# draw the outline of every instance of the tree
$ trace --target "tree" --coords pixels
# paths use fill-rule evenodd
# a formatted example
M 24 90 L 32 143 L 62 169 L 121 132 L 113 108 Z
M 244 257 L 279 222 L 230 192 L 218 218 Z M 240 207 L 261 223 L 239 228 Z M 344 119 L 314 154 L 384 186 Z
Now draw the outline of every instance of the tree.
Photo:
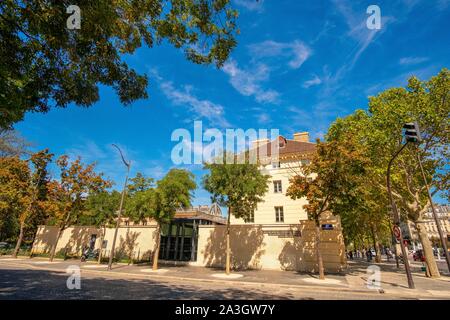
M 450 188 L 449 183 L 448 161 L 449 157 L 449 133 L 450 104 L 449 100 L 450 84 L 450 71 L 444 68 L 434 77 L 427 81 L 421 81 L 415 77 L 410 77 L 407 88 L 391 88 L 369 99 L 369 111 L 358 110 L 353 114 L 343 119 L 337 119 L 328 132 L 346 132 L 354 137 L 355 143 L 365 150 L 365 154 L 371 160 L 366 167 L 365 185 L 361 184 L 365 201 L 360 201 L 356 211 L 371 205 L 369 201 L 380 204 L 371 214 L 380 216 L 386 210 L 381 204 L 388 206 L 386 187 L 386 173 L 388 162 L 404 142 L 402 135 L 402 128 L 405 123 L 417 121 L 421 129 L 423 140 L 419 146 L 410 144 L 399 156 L 393 165 L 391 178 L 393 194 L 403 216 L 415 224 L 425 255 L 428 276 L 438 278 L 439 274 L 426 231 L 420 223 L 430 206 L 417 158 L 421 158 L 430 183 L 433 195 L 440 193 L 442 197 L 448 197 Z M 375 224 L 379 227 L 381 220 L 376 220 Z M 338 139 L 339 134 L 335 134 L 333 139 Z M 373 195 L 380 196 L 378 199 Z
M 228 208 L 226 233 L 226 274 L 230 274 L 231 253 L 230 242 L 230 218 L 232 213 L 237 218 L 248 219 L 250 215 L 254 212 L 259 202 L 263 201 L 263 197 L 268 189 L 268 175 L 264 175 L 260 172 L 258 164 L 250 164 L 247 158 L 245 162 L 241 164 L 233 163 L 226 163 L 226 160 L 221 163 L 208 163 L 204 165 L 204 169 L 211 171 L 203 177 L 203 185 L 206 190 L 212 194 L 211 197 L 212 202 L 216 203 L 220 206 L 225 206 Z M 222 159 L 228 159 L 227 155 L 225 152 Z
M 71 103 L 86 107 L 90 106 L 99 100 L 99 84 L 113 87 L 124 105 L 128 105 L 137 99 L 146 98 L 147 77 L 139 74 L 128 66 L 121 57 L 132 53 L 145 43 L 149 48 L 166 41 L 178 49 L 184 49 L 187 59 L 196 63 L 222 65 L 235 45 L 237 11 L 231 8 L 229 0 L 152 0 L 144 1 L 98 0 L 94 1 L 82 0 L 76 2 L 81 12 L 81 28 L 72 30 L 66 28 L 67 20 L 72 18 L 66 11 L 71 2 L 63 1 L 31 0 L 27 1 L 3 0 L 0 4 L 0 82 L 0 128 L 6 128 L 21 120 L 27 111 L 38 112 L 46 112 L 52 107 L 64 107 Z
M 119 205 L 120 199 L 120 194 L 118 191 L 114 190 L 110 192 L 103 190 L 102 191 L 89 194 L 86 200 L 86 210 L 84 214 L 79 218 L 79 225 L 100 226 L 104 226 L 108 225 L 113 224 L 114 220 L 116 216 L 115 213 Z
M 154 208 L 154 179 L 145 177 L 143 174 L 138 172 L 135 177 L 130 179 L 130 182 L 128 186 L 128 192 L 127 194 L 128 198 L 126 202 L 124 216 L 129 218 L 135 222 L 141 222 L 145 220 L 150 217 Z
M 29 186 L 30 170 L 26 161 L 20 160 L 19 157 L 2 157 L 0 160 L 0 228 L 3 238 L 16 236 L 19 228 L 19 221 L 18 217 L 20 213 L 26 210 L 27 204 L 29 197 Z
M 19 213 L 18 218 L 20 225 L 20 230 L 19 235 L 13 255 L 14 258 L 16 258 L 24 237 L 24 233 L 27 223 L 31 222 L 34 217 L 34 222 L 39 221 L 38 216 L 42 216 L 44 211 L 45 203 L 47 200 L 47 185 L 49 181 L 47 166 L 52 160 L 53 154 L 49 153 L 48 149 L 32 154 L 30 161 L 33 165 L 34 169 L 33 173 L 29 173 L 29 178 L 26 185 L 23 190 L 23 196 L 21 200 L 23 205 Z M 35 233 L 37 224 L 32 229 Z
M 420 127 L 423 140 L 419 147 L 411 143 L 397 159 L 392 170 L 396 174 L 392 175 L 393 194 L 401 209 L 405 212 L 408 219 L 414 222 L 418 232 L 419 238 L 422 244 L 427 265 L 428 276 L 435 277 L 439 276 L 431 245 L 426 231 L 420 222 L 430 207 L 430 203 L 426 195 L 426 188 L 422 178 L 417 157 L 421 157 L 433 195 L 440 193 L 448 195 L 450 188 L 448 166 L 449 153 L 450 107 L 449 97 L 450 89 L 450 70 L 442 69 L 439 74 L 426 81 L 421 81 L 415 77 L 410 77 L 407 88 L 392 88 L 370 99 L 369 104 L 369 110 L 372 120 L 372 138 L 375 134 L 377 139 L 370 140 L 373 147 L 380 156 L 379 162 L 383 167 L 387 167 L 387 161 L 402 144 L 402 128 L 404 123 L 417 121 Z
M 157 186 L 153 194 L 153 208 L 149 211 L 151 219 L 152 218 L 157 222 L 156 239 L 155 248 L 153 254 L 153 270 L 158 269 L 158 263 L 160 244 L 161 225 L 164 223 L 169 223 L 173 218 L 177 209 L 190 207 L 193 193 L 197 186 L 194 179 L 194 175 L 189 171 L 182 169 L 171 169 L 162 179 L 157 182 Z
M 8 157 L 21 156 L 27 152 L 26 150 L 30 144 L 24 139 L 14 130 L 8 130 L 0 128 L 0 157 Z
M 104 191 L 92 193 L 88 195 L 86 205 L 86 212 L 81 216 L 79 220 L 79 224 L 83 225 L 87 225 L 99 227 L 103 227 L 103 231 L 101 235 L 101 240 L 100 242 L 103 246 L 103 242 L 106 232 L 106 227 L 113 224 L 116 217 L 115 213 L 119 204 L 121 195 L 118 191 L 114 190 L 112 192 Z M 102 248 L 100 248 L 98 259 L 98 263 L 100 263 L 102 258 Z
M 290 180 L 290 184 L 285 194 L 295 200 L 301 198 L 306 197 L 307 203 L 304 207 L 308 215 L 308 219 L 314 221 L 316 229 L 315 236 L 315 247 L 318 270 L 320 279 L 325 279 L 323 261 L 320 249 L 320 219 L 322 214 L 326 211 L 333 211 L 333 213 L 338 214 L 334 209 L 340 202 L 342 198 L 350 202 L 354 195 L 353 191 L 355 184 L 354 177 L 363 173 L 366 160 L 361 150 L 358 148 L 353 149 L 336 141 L 326 142 L 317 141 L 316 151 L 310 164 L 302 166 L 294 176 Z
M 153 268 L 155 271 L 158 267 L 161 229 L 163 223 L 169 223 L 173 218 L 177 209 L 191 206 L 192 192 L 196 187 L 194 176 L 191 172 L 181 169 L 171 169 L 162 179 L 157 182 L 156 187 L 153 184 L 153 179 L 145 177 L 139 172 L 134 179 L 133 177 L 129 186 L 129 198 L 125 210 L 125 215 L 135 221 L 143 221 L 148 218 L 155 220 L 157 224 L 155 236 L 155 246 L 153 252 Z
M 55 255 L 57 244 L 62 233 L 69 225 L 78 223 L 83 214 L 86 212 L 86 198 L 89 194 L 102 192 L 113 184 L 109 181 L 103 179 L 103 173 L 97 174 L 94 170 L 96 164 L 84 165 L 79 158 L 69 164 L 69 160 L 67 156 L 63 155 L 56 162 L 60 170 L 60 181 L 53 180 L 49 184 L 49 204 L 46 208 L 51 212 L 53 222 L 58 228 L 56 239 L 50 255 L 50 261 L 52 261 Z

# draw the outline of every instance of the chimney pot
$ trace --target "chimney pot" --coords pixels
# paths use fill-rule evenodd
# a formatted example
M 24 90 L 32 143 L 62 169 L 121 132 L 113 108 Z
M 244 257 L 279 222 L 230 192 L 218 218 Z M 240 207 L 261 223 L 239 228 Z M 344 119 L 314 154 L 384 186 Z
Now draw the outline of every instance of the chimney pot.
M 305 142 L 309 142 L 309 132 L 301 132 L 297 133 L 294 133 L 294 141 Z

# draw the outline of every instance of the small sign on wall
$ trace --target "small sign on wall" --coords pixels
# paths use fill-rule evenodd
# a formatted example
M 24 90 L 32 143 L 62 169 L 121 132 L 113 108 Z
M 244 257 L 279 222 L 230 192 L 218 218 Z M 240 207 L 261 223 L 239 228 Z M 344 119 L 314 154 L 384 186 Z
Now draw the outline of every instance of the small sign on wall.
M 333 230 L 334 228 L 332 224 L 322 224 L 321 226 L 322 230 Z

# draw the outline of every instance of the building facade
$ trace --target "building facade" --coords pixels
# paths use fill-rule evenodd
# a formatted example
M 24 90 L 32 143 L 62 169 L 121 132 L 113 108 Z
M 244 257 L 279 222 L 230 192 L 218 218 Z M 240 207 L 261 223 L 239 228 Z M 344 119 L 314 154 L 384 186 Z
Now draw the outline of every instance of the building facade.
M 429 238 L 433 245 L 440 246 L 440 238 L 436 223 L 432 211 L 430 207 L 429 209 L 424 215 L 423 219 L 417 223 L 421 224 L 427 232 Z M 450 238 L 450 205 L 441 205 L 439 206 L 435 206 L 436 213 L 443 233 L 448 242 Z M 402 224 L 402 230 L 405 235 L 405 239 L 409 240 L 411 248 L 414 250 L 421 247 L 420 241 L 418 236 L 418 232 L 415 225 L 412 221 L 408 221 Z
M 302 168 L 310 162 L 315 151 L 315 144 L 309 141 L 309 132 L 295 133 L 293 139 L 287 139 L 283 136 L 279 136 L 277 141 L 260 140 L 253 142 L 253 148 L 260 150 L 264 149 L 264 152 L 257 152 L 266 156 L 259 158 L 262 164 L 260 169 L 263 174 L 270 176 L 268 190 L 264 197 L 264 201 L 257 204 L 257 209 L 251 217 L 247 220 L 231 217 L 231 224 L 273 224 L 277 225 L 290 224 L 298 224 L 300 220 L 307 220 L 307 213 L 302 207 L 307 203 L 305 199 L 292 200 L 290 197 L 286 196 L 286 192 L 289 185 L 289 179 L 296 175 L 301 174 Z M 278 154 L 271 155 L 271 151 L 278 148 Z M 276 148 L 272 144 L 277 144 Z

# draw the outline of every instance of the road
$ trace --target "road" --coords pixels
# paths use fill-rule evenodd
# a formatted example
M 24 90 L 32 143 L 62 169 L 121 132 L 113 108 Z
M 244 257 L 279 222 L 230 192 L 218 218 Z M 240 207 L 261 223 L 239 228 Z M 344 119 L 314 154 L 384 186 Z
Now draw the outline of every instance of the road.
M 214 283 L 195 280 L 180 280 L 139 278 L 133 275 L 128 277 L 123 275 L 108 274 L 82 269 L 81 288 L 69 290 L 66 284 L 67 280 L 70 275 L 61 270 L 46 270 L 45 266 L 39 267 L 26 264 L 21 265 L 13 262 L 1 261 L 0 266 L 0 299 L 104 299 L 108 300 L 115 299 L 200 299 L 204 300 L 213 299 L 281 299 L 311 300 L 322 299 L 361 299 L 365 300 L 378 299 L 411 299 L 411 296 L 387 295 L 376 292 L 354 292 L 334 290 L 326 290 L 316 287 L 282 287 L 271 284 L 230 284 L 225 281 Z

